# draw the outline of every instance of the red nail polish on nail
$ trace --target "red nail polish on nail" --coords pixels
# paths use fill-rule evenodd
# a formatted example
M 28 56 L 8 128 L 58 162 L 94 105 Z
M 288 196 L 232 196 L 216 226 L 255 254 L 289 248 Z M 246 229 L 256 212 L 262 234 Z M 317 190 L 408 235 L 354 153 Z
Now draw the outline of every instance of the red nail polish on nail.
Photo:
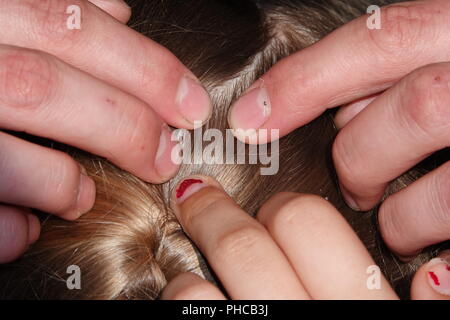
M 176 196 L 177 198 L 181 198 L 187 189 L 192 185 L 198 183 L 203 183 L 203 181 L 199 179 L 186 179 L 180 184 L 176 191 Z
M 431 278 L 436 286 L 439 286 L 440 284 L 439 280 L 435 273 L 430 271 L 429 274 Z

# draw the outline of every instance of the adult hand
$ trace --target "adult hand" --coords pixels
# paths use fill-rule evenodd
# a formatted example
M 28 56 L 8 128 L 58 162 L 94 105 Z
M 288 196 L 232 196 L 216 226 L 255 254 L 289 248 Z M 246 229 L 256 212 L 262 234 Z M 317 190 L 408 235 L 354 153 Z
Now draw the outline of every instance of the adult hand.
M 174 189 L 171 200 L 171 206 L 184 230 L 205 256 L 230 298 L 235 299 L 397 299 L 396 295 L 381 273 L 375 274 L 376 266 L 363 244 L 339 212 L 327 201 L 317 196 L 292 193 L 280 193 L 269 199 L 260 209 L 255 219 L 242 210 L 225 192 L 217 181 L 205 176 L 192 176 L 186 178 Z M 450 290 L 449 253 L 441 258 L 434 259 L 420 269 L 414 279 L 411 293 L 414 298 L 450 299 Z M 163 291 L 162 299 L 225 299 L 224 293 L 207 281 L 191 273 L 184 273 L 175 277 Z
M 25 132 L 59 141 L 107 158 L 120 167 L 149 182 L 160 183 L 173 176 L 178 168 L 169 157 L 175 144 L 171 139 L 167 124 L 183 128 L 193 128 L 193 120 L 204 121 L 209 117 L 211 108 L 208 95 L 190 71 L 184 66 L 166 49 L 124 25 L 130 15 L 130 8 L 121 0 L 40 0 L 0 0 L 0 116 L 0 128 Z M 0 208 L 0 263 L 14 260 L 39 234 L 39 221 L 22 207 L 39 209 L 67 219 L 75 219 L 92 207 L 95 196 L 95 185 L 76 162 L 64 153 L 39 146 L 0 132 L 0 203 L 5 203 Z M 68 27 L 68 22 L 75 23 L 75 29 Z M 80 24 L 76 26 L 77 16 Z
M 233 106 L 229 114 L 230 126 L 236 129 L 280 129 L 281 136 L 308 122 L 330 108 L 346 104 L 337 114 L 336 123 L 340 130 L 333 146 L 333 157 L 343 194 L 349 206 L 357 210 L 369 210 L 379 202 L 388 183 L 435 151 L 450 146 L 450 61 L 450 2 L 446 0 L 431 0 L 395 4 L 381 8 L 381 29 L 368 30 L 366 17 L 361 17 L 345 25 L 310 47 L 280 61 L 256 83 Z M 450 231 L 450 161 L 384 201 L 379 212 L 380 229 L 387 244 L 399 255 L 407 257 L 415 254 L 426 246 L 449 239 Z

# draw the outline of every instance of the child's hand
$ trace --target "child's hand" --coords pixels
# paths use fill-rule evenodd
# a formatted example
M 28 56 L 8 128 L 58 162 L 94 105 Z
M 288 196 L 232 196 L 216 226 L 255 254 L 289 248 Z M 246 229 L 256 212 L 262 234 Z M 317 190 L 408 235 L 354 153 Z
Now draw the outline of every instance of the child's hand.
M 380 274 L 377 280 L 381 288 L 372 290 L 367 285 L 370 275 L 366 271 L 375 264 L 364 246 L 339 212 L 327 201 L 317 196 L 292 193 L 281 193 L 274 196 L 262 206 L 255 219 L 242 210 L 224 191 L 220 185 L 210 177 L 194 176 L 185 179 L 175 190 L 172 196 L 172 206 L 184 230 L 204 254 L 213 270 L 220 280 L 230 298 L 235 299 L 397 299 L 396 295 L 384 277 Z M 191 274 L 183 274 L 171 282 L 163 293 L 163 299 L 225 299 L 224 293 L 205 280 Z
M 255 219 L 242 210 L 224 191 L 217 181 L 205 176 L 192 176 L 182 181 L 175 189 L 172 196 L 172 206 L 184 230 L 200 249 L 224 287 L 228 296 L 233 299 L 397 299 L 396 295 L 357 236 L 339 212 L 327 201 L 317 196 L 292 193 L 281 193 L 274 196 L 261 207 Z M 440 260 L 435 264 L 422 266 L 415 278 L 412 291 L 413 298 L 433 298 L 442 299 L 450 297 L 439 294 L 434 288 L 450 295 L 450 271 L 447 264 Z M 224 293 L 210 283 L 193 274 L 180 274 L 166 288 L 163 294 L 163 299 L 225 299 Z

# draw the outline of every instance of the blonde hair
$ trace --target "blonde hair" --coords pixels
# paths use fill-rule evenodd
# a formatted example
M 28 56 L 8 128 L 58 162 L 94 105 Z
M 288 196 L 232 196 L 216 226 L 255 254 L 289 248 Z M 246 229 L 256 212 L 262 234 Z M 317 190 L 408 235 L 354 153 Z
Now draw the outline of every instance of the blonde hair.
M 73 223 L 42 214 L 42 236 L 19 261 L 0 267 L 0 295 L 6 298 L 157 299 L 166 284 L 179 272 L 192 271 L 212 281 L 215 279 L 201 255 L 183 232 L 168 205 L 170 191 L 180 178 L 192 174 L 203 174 L 215 177 L 246 211 L 252 215 L 269 196 L 280 191 L 292 191 L 318 194 L 325 197 L 339 209 L 354 227 L 400 294 L 407 295 L 407 282 L 418 263 L 429 258 L 429 252 L 419 256 L 413 264 L 401 264 L 386 249 L 378 237 L 375 212 L 363 214 L 353 212 L 345 205 L 340 197 L 330 156 L 330 148 L 336 133 L 331 112 L 327 112 L 316 120 L 280 140 L 280 171 L 274 176 L 259 176 L 260 165 L 183 165 L 176 178 L 162 185 L 154 185 L 146 183 L 100 158 L 65 146 L 59 146 L 76 158 L 96 182 L 97 196 L 93 209 Z M 311 44 L 347 21 L 363 13 L 369 1 L 259 1 L 258 6 L 250 1 L 199 0 L 182 2 L 173 0 L 155 1 L 136 0 L 131 2 L 134 14 L 129 25 L 171 49 L 198 77 L 209 91 L 214 107 L 214 113 L 206 128 L 217 128 L 223 131 L 227 128 L 226 116 L 230 104 L 254 81 L 279 59 Z M 70 264 L 79 266 L 82 273 L 82 286 L 80 290 L 67 290 L 67 268 Z M 409 173 L 394 183 L 389 192 L 397 190 L 415 179 L 417 173 Z

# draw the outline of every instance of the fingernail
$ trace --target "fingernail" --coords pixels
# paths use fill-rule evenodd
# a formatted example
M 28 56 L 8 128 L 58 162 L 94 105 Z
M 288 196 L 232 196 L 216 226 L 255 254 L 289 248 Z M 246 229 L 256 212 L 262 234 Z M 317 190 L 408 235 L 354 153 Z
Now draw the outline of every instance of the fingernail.
M 251 90 L 234 103 L 230 110 L 229 117 L 229 123 L 232 128 L 237 129 L 259 129 L 268 119 L 271 112 L 271 103 L 266 88 L 261 86 Z
M 191 123 L 199 122 L 203 123 L 209 119 L 212 110 L 210 97 L 206 91 L 200 83 L 189 75 L 186 75 L 181 78 L 178 88 L 176 99 L 177 105 L 182 116 Z
M 102 0 L 100 1 L 106 4 L 110 4 L 112 2 L 117 3 L 115 4 L 121 5 L 128 8 L 131 8 L 130 5 L 129 5 L 123 0 Z
M 85 168 L 80 165 L 81 169 L 80 174 L 79 189 L 78 187 L 77 199 L 73 210 L 72 210 L 63 216 L 69 220 L 74 220 L 91 210 L 94 204 L 96 195 L 96 190 L 94 181 L 87 175 Z
M 178 204 L 180 204 L 195 193 L 207 186 L 209 185 L 202 179 L 194 177 L 189 177 L 180 182 L 175 189 L 175 199 Z
M 40 233 L 40 222 L 37 216 L 33 214 L 27 214 L 28 226 L 28 244 L 30 245 L 34 243 L 38 240 Z
M 355 211 L 360 211 L 360 209 L 356 202 L 351 195 L 348 190 L 339 183 L 341 193 L 345 201 L 349 207 Z
M 160 140 L 155 159 L 155 168 L 160 176 L 166 181 L 176 175 L 177 171 L 178 173 L 179 165 L 174 162 L 173 155 L 176 154 L 178 148 L 180 148 L 178 143 L 176 141 L 172 141 L 172 132 L 166 124 L 163 124 L 161 131 Z
M 429 284 L 437 293 L 450 296 L 450 265 L 448 261 L 440 257 L 438 257 L 429 261 L 428 264 L 427 278 Z

